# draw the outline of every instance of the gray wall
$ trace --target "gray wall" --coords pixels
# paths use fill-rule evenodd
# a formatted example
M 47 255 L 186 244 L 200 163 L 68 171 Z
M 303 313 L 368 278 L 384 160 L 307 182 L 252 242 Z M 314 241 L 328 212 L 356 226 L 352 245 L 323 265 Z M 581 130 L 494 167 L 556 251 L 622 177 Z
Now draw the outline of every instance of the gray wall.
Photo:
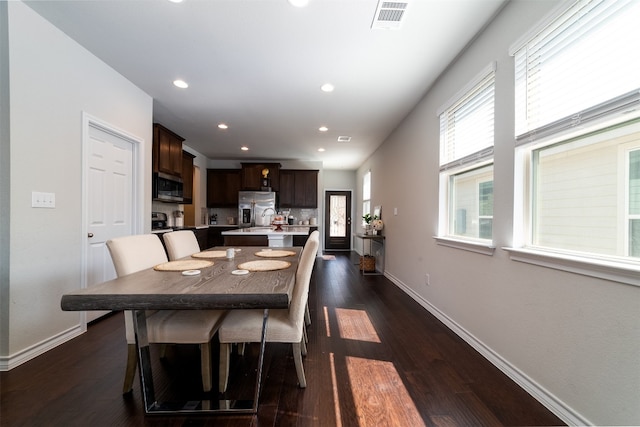
M 640 425 L 640 291 L 637 287 L 512 261 L 502 247 L 512 245 L 514 186 L 514 118 L 513 59 L 508 54 L 509 46 L 554 8 L 558 1 L 512 1 L 486 30 L 441 77 L 393 134 L 357 172 L 358 183 L 367 169 L 372 170 L 372 205 L 382 204 L 387 248 L 386 270 L 388 276 L 426 307 L 568 421 L 579 424 L 614 425 Z M 493 257 L 437 245 L 433 238 L 437 233 L 438 212 L 439 126 L 436 110 L 492 61 L 497 61 L 496 90 L 494 242 L 497 248 Z M 395 206 L 398 210 L 398 216 L 389 215 Z M 430 286 L 424 282 L 427 272 L 430 276 Z
M 139 184 L 144 189 L 145 201 L 141 218 L 150 218 L 152 115 L 152 99 L 85 49 L 20 2 L 1 2 L 0 10 L 7 10 L 8 26 L 2 24 L 0 40 L 4 44 L 8 27 L 8 50 L 2 49 L 2 70 L 8 63 L 10 93 L 6 93 L 7 78 L 4 71 L 0 75 L 1 105 L 10 105 L 9 136 L 6 141 L 5 114 L 2 115 L 2 170 L 0 177 L 3 189 L 1 239 L 3 272 L 0 322 L 2 326 L 0 369 L 14 366 L 65 340 L 82 329 L 80 313 L 60 311 L 60 299 L 63 293 L 79 288 L 82 280 L 82 249 L 86 236 L 82 230 L 82 116 L 84 112 L 143 140 L 140 149 L 142 156 Z M 56 209 L 31 209 L 31 191 L 53 192 L 56 197 Z M 138 230 L 148 231 L 150 224 L 139 219 Z M 10 157 L 9 182 L 4 166 L 7 153 Z M 3 251 L 7 244 L 10 252 L 10 261 Z M 4 192 L 8 181 L 10 186 L 10 194 Z M 8 262 L 8 280 L 3 276 Z M 8 221 L 4 214 L 6 205 L 9 212 Z

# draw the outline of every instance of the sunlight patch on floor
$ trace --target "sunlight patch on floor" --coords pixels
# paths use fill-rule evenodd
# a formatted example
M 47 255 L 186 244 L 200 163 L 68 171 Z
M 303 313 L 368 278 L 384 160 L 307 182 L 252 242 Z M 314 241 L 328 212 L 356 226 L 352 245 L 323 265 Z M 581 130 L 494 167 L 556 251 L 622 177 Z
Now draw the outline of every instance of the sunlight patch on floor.
M 359 427 L 380 426 L 410 426 L 414 427 L 426 426 L 393 364 L 389 362 L 353 357 L 346 357 L 346 361 L 353 398 L 356 408 Z
M 323 309 L 325 324 L 326 331 L 326 335 L 327 337 L 331 337 L 330 326 L 328 311 L 328 310 L 327 306 L 324 306 Z
M 333 390 L 333 398 L 334 402 L 336 423 L 336 427 L 342 427 L 341 420 L 340 401 L 338 393 L 337 384 L 337 379 L 335 365 L 335 355 L 332 351 L 329 355 L 330 359 L 331 375 Z
M 341 338 L 379 343 L 381 342 L 373 325 L 365 310 L 360 310 L 335 308 L 335 310 L 338 323 L 338 326 Z

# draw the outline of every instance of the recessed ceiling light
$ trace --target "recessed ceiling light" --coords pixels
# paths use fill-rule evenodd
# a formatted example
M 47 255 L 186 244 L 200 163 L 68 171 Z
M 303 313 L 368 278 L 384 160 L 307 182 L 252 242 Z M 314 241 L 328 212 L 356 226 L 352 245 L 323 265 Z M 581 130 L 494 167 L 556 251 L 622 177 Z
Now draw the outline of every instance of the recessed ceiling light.
M 321 86 L 321 90 L 324 92 L 331 92 L 334 90 L 334 86 L 330 83 L 327 83 Z
M 320 132 L 326 132 L 328 131 L 328 127 L 324 126 L 321 126 L 319 129 Z
M 221 129 L 228 129 L 228 125 L 227 125 L 224 123 L 220 123 L 219 125 L 218 123 L 218 128 Z
M 246 146 L 242 146 L 241 149 L 243 151 L 249 151 L 249 148 Z
M 180 3 L 184 0 L 169 0 L 170 2 L 175 3 Z
M 176 87 L 186 89 L 184 88 L 188 88 L 189 85 L 185 82 L 185 81 L 177 79 L 179 80 L 174 80 L 173 83 Z
M 310 0 L 288 0 L 288 1 L 292 6 L 297 7 L 305 7 L 308 5 L 309 1 Z
M 320 152 L 324 152 L 325 150 L 325 148 L 321 148 L 323 147 L 317 149 L 319 150 L 316 151 Z

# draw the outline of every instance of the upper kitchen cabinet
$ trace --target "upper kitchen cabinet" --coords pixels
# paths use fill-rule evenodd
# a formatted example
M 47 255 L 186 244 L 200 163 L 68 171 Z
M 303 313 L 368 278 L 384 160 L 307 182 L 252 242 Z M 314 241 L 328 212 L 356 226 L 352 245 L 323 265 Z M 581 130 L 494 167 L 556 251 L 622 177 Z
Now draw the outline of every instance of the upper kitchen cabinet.
M 279 173 L 281 165 L 278 163 L 242 163 L 242 175 L 241 190 L 257 191 L 261 191 L 264 186 L 263 183 L 263 171 L 268 169 L 268 175 L 270 186 L 272 191 L 279 191 L 280 179 Z
M 179 177 L 182 177 L 182 167 L 183 163 L 182 152 L 182 144 L 185 139 L 161 125 L 157 123 L 153 125 L 153 172 L 160 172 Z
M 317 182 L 318 170 L 280 170 L 280 177 L 279 204 L 280 208 L 317 208 L 317 201 L 318 195 L 317 190 L 318 180 Z
M 238 193 L 241 187 L 241 169 L 207 169 L 207 207 L 238 207 Z
M 183 190 L 183 204 L 193 204 L 193 160 L 195 156 L 185 151 L 182 151 L 182 168 Z

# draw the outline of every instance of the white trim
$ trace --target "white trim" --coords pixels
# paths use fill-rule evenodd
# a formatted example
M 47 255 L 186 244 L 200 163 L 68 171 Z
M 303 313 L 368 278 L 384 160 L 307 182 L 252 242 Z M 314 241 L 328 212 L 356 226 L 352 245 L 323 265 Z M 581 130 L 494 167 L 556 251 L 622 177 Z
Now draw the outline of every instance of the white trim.
M 79 324 L 56 335 L 50 337 L 42 341 L 11 355 L 5 356 L 0 356 L 0 371 L 8 371 L 45 353 L 86 332 L 86 324 Z
M 640 286 L 640 267 L 638 263 L 613 260 L 562 253 L 529 248 L 525 248 L 503 247 L 502 249 L 509 252 L 511 260 L 527 263 L 550 268 L 598 278 L 636 286 Z
M 492 256 L 495 251 L 495 246 L 491 243 L 487 243 L 471 241 L 464 240 L 448 237 L 432 236 L 436 241 L 438 245 L 479 253 L 485 255 Z
M 386 270 L 384 276 L 397 286 L 473 348 L 477 351 L 487 360 L 499 369 L 519 386 L 549 410 L 570 426 L 594 425 L 568 405 L 516 367 L 494 350 L 476 337 L 416 292 Z
M 443 112 L 459 101 L 463 97 L 465 96 L 493 72 L 495 72 L 497 68 L 497 61 L 493 61 L 486 66 L 469 82 L 464 86 L 454 95 L 445 102 L 442 106 L 437 109 L 437 117 L 440 117 Z

